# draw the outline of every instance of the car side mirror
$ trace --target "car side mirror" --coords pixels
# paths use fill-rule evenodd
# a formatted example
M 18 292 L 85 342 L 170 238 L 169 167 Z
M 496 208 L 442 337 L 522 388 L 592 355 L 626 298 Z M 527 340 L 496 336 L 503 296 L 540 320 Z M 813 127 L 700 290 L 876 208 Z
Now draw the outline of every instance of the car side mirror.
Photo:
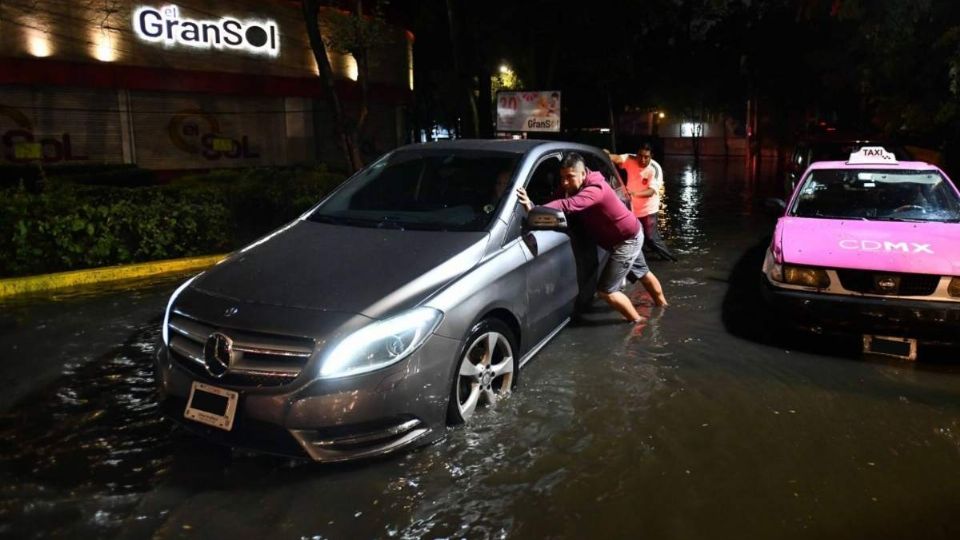
M 542 206 L 536 206 L 528 212 L 525 223 L 528 230 L 550 230 L 559 231 L 567 229 L 567 220 L 565 214 L 560 210 Z
M 786 203 L 784 200 L 777 198 L 768 198 L 764 200 L 764 207 L 769 213 L 773 214 L 782 215 L 786 208 Z

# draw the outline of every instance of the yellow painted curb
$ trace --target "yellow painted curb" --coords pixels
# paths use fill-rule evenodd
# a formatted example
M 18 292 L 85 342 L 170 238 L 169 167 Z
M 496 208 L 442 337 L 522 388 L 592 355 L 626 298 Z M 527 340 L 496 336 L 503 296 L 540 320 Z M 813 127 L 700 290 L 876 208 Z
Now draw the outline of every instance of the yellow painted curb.
M 0 298 L 10 297 L 15 295 L 106 282 L 133 279 L 203 269 L 215 264 L 227 256 L 226 253 L 206 256 L 180 259 L 157 261 L 127 265 L 56 273 L 52 274 L 5 279 L 0 280 Z

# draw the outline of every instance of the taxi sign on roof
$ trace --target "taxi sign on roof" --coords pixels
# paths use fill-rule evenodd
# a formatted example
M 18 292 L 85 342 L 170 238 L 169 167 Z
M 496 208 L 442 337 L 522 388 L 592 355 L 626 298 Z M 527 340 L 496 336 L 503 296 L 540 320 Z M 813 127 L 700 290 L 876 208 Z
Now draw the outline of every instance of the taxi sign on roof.
M 875 146 L 866 146 L 850 154 L 847 164 L 897 164 L 898 162 L 894 154 L 885 150 L 883 147 Z

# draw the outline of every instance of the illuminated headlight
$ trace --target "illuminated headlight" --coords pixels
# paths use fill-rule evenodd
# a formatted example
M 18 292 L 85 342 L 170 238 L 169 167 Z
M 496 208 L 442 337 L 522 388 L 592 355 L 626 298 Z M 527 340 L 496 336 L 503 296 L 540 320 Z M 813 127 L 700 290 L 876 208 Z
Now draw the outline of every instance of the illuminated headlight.
M 949 296 L 954 297 L 960 297 L 960 277 L 953 277 L 950 282 L 948 288 L 948 292 Z
M 164 314 L 162 330 L 162 338 L 165 346 L 169 346 L 169 318 L 171 309 L 173 304 L 182 291 L 203 273 L 201 273 L 194 276 L 182 284 L 174 291 L 169 300 Z
M 382 368 L 398 362 L 413 352 L 429 337 L 439 324 L 443 316 L 442 312 L 432 308 L 421 307 L 411 310 L 392 318 L 373 323 L 353 333 L 340 342 L 323 360 L 320 369 L 320 378 L 338 378 L 367 372 Z
M 830 283 L 829 277 L 825 271 L 821 269 L 787 265 L 783 265 L 783 282 L 789 284 L 823 289 L 829 287 Z

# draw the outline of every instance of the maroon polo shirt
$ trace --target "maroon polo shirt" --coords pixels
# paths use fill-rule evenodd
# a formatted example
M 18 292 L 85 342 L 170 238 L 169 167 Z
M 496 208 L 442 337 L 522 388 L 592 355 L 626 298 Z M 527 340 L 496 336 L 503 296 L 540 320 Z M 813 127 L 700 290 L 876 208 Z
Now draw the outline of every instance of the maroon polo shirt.
M 600 172 L 589 172 L 580 189 L 574 195 L 548 202 L 544 206 L 560 210 L 568 214 L 576 214 L 583 224 L 587 232 L 599 246 L 609 251 L 618 244 L 636 236 L 639 230 L 639 221 L 617 196 Z

